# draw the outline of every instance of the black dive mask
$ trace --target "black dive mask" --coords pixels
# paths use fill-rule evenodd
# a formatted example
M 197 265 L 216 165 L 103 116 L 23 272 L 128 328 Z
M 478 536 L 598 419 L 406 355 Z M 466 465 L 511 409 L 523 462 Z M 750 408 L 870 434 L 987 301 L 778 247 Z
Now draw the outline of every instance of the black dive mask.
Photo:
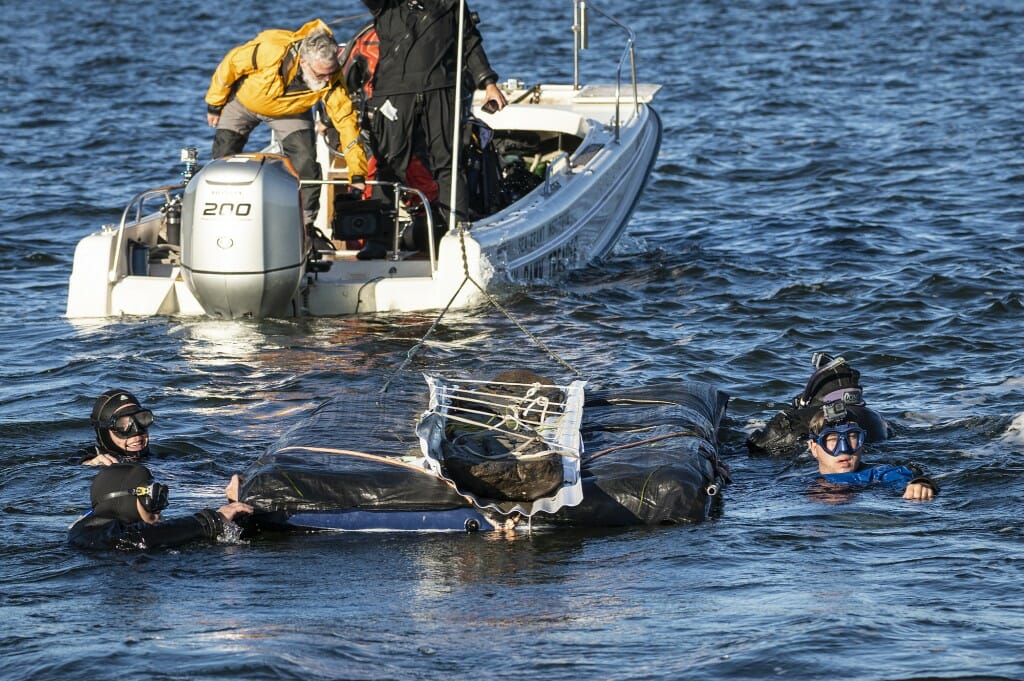
M 144 409 L 131 414 L 112 417 L 106 425 L 106 428 L 121 438 L 128 438 L 135 435 L 147 433 L 154 420 L 153 412 L 147 409 Z

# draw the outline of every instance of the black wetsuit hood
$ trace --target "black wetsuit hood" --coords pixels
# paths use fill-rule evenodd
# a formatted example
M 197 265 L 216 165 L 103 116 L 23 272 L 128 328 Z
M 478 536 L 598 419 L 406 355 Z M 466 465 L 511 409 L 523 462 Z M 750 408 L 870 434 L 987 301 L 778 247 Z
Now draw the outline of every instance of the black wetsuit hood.
M 109 427 L 114 415 L 123 416 L 137 413 L 145 409 L 134 395 L 123 389 L 113 389 L 105 392 L 98 397 L 94 404 L 90 418 L 90 422 L 94 428 L 100 452 L 109 452 L 121 457 L 134 461 L 149 453 L 148 445 L 137 454 L 128 452 L 115 444 L 110 434 Z
M 792 400 L 792 406 L 776 414 L 764 427 L 753 432 L 747 439 L 748 450 L 753 455 L 796 455 L 805 450 L 807 437 L 810 431 L 809 420 L 827 402 L 842 401 L 850 418 L 868 432 L 868 442 L 879 442 L 888 439 L 889 426 L 880 414 L 867 406 L 864 400 L 859 371 L 847 364 L 844 358 L 815 353 L 814 361 L 815 371 L 808 380 L 803 392 Z

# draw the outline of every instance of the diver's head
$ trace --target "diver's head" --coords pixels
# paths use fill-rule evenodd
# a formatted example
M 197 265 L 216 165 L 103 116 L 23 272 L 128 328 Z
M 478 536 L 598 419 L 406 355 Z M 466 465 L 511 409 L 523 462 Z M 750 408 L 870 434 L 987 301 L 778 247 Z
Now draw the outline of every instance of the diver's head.
M 831 473 L 852 472 L 857 470 L 863 449 L 868 440 L 868 432 L 857 421 L 854 414 L 847 411 L 846 404 L 841 400 L 824 403 L 822 408 L 811 417 L 809 424 L 808 446 L 812 456 L 818 461 L 820 473 Z
M 143 521 L 151 524 L 159 521 L 159 514 L 168 504 L 168 488 L 164 485 L 154 482 L 150 471 L 142 464 L 114 464 L 101 469 L 92 482 L 90 495 L 94 516 L 114 518 L 128 524 Z
M 818 406 L 836 400 L 844 400 L 847 405 L 864 405 L 863 390 L 860 384 L 860 373 L 849 365 L 844 357 L 834 357 L 825 353 L 815 352 L 811 360 L 815 370 L 808 380 L 804 390 L 794 401 L 794 407 Z
M 119 454 L 132 461 L 136 461 L 148 451 L 149 440 L 148 429 L 153 423 L 153 412 L 143 407 L 137 398 L 124 389 L 111 389 L 99 396 L 94 404 L 90 419 L 96 433 L 98 443 L 105 449 Z
M 301 41 L 299 49 L 299 61 L 303 79 L 311 90 L 321 90 L 329 84 L 334 74 L 339 70 L 338 53 L 338 45 L 330 31 L 318 29 L 312 32 Z

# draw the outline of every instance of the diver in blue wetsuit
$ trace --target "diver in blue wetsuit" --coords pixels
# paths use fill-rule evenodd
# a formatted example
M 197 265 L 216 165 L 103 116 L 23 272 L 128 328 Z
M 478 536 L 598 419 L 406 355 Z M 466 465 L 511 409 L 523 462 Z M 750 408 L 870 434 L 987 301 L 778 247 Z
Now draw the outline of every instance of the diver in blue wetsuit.
M 161 521 L 160 513 L 168 506 L 168 487 L 154 481 L 149 469 L 139 464 L 115 463 L 102 468 L 93 480 L 90 491 L 92 510 L 77 520 L 69 530 L 68 539 L 71 544 L 80 548 L 149 549 L 160 547 L 175 546 L 199 539 L 212 540 L 223 534 L 226 523 L 240 521 L 245 514 L 252 514 L 253 508 L 247 504 L 235 501 L 216 509 L 204 509 L 189 516 Z
M 812 456 L 818 462 L 818 475 L 813 476 L 831 484 L 863 487 L 878 483 L 903 492 L 903 499 L 922 501 L 932 500 L 939 490 L 938 485 L 914 465 L 873 465 L 862 462 L 860 457 L 868 438 L 868 433 L 847 410 L 844 401 L 839 400 L 826 403 L 809 421 L 808 447 Z

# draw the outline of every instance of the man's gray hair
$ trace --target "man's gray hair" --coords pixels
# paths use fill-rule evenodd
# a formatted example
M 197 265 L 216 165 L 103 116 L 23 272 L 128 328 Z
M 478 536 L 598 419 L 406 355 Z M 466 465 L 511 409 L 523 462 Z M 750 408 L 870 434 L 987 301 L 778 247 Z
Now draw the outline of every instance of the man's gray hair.
M 322 28 L 314 31 L 302 40 L 299 50 L 300 56 L 308 62 L 316 64 L 330 64 L 336 68 L 338 64 L 338 44 L 330 33 Z

